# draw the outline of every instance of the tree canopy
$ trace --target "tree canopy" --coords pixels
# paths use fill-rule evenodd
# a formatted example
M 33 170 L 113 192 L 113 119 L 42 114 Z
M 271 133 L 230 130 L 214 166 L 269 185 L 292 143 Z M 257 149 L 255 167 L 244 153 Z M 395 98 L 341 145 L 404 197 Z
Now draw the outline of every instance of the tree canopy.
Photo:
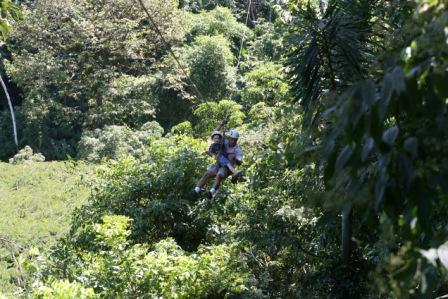
M 75 174 L 78 168 L 90 190 L 86 204 L 72 211 L 68 231 L 59 233 L 50 247 L 44 240 L 12 246 L 15 235 L 0 236 L 0 260 L 0 284 L 26 298 L 444 298 L 448 291 L 448 88 L 448 0 L 391 1 L 347 0 L 309 1 L 296 0 L 194 1 L 142 1 L 152 20 L 138 3 L 120 0 L 5 1 L 0 1 L 0 32 L 9 37 L 2 46 L 2 70 L 13 96 L 21 152 L 14 144 L 9 111 L 5 103 L 0 104 L 0 159 L 11 162 L 11 169 L 62 160 Z M 235 167 L 244 173 L 244 181 L 234 184 L 228 178 L 212 199 L 191 192 L 214 159 L 204 154 L 211 144 L 210 133 L 221 124 L 224 131 L 235 129 L 241 134 L 238 143 L 244 152 L 242 164 Z M 21 179 L 0 189 L 20 191 Z M 96 169 L 85 178 L 85 167 Z M 16 237 L 16 242 L 33 239 Z

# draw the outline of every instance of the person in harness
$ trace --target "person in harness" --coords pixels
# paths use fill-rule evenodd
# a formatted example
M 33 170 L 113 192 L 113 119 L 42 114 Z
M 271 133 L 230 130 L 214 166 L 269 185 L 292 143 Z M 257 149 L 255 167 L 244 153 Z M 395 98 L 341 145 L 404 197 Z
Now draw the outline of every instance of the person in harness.
M 231 174 L 233 178 L 237 178 L 241 175 L 235 170 L 235 166 L 242 164 L 243 152 L 237 143 L 239 136 L 238 130 L 231 130 L 225 134 L 226 140 L 221 143 L 222 135 L 219 131 L 213 131 L 212 136 L 213 142 L 209 149 L 208 153 L 218 156 L 215 164 L 211 165 L 197 183 L 194 192 L 196 195 L 200 193 L 203 187 L 210 178 L 215 177 L 214 183 L 208 193 L 208 197 L 212 198 L 216 193 L 223 180 Z
M 211 136 L 212 140 L 212 144 L 211 144 L 207 153 L 207 154 L 211 156 L 215 156 L 217 160 L 217 164 L 221 167 L 226 167 L 229 169 L 233 176 L 237 175 L 238 173 L 228 158 L 228 154 L 225 150 L 223 138 L 223 134 L 219 131 L 215 130 L 212 134 Z

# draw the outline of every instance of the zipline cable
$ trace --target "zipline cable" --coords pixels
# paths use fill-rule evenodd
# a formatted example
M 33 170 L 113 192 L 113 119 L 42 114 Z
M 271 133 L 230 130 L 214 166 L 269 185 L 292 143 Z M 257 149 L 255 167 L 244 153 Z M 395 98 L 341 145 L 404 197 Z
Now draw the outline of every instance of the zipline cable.
M 188 75 L 184 68 L 175 54 L 172 50 L 169 44 L 164 37 L 161 31 L 158 27 L 157 24 L 151 16 L 148 10 L 144 4 L 142 0 L 136 0 L 140 5 L 146 14 L 148 18 L 154 29 L 161 39 L 162 41 L 166 46 L 170 54 L 178 65 L 184 75 L 192 85 L 194 87 L 195 91 L 200 98 L 204 98 L 203 97 L 196 85 Z
M 237 60 L 237 64 L 235 70 L 235 72 L 238 72 L 239 67 L 241 59 L 243 46 L 244 44 L 245 38 L 246 36 L 244 32 L 243 33 L 241 39 L 240 47 Z M 247 12 L 245 23 L 245 26 L 247 26 L 249 19 L 252 0 L 249 0 Z M 233 88 L 231 92 L 229 98 L 232 99 L 234 91 Z
M 236 68 L 236 70 L 237 72 L 239 67 L 242 51 L 246 35 L 243 31 L 242 39 L 241 37 L 241 42 L 238 56 Z M 245 23 L 246 27 L 248 24 L 250 12 L 252 0 L 249 0 L 249 2 L 248 6 L 246 19 Z

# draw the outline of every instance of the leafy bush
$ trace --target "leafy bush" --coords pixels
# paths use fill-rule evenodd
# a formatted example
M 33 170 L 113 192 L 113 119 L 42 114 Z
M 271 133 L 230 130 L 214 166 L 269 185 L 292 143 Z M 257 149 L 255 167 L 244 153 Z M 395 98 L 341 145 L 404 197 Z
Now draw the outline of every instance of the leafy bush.
M 92 288 L 84 288 L 82 284 L 78 282 L 70 282 L 67 280 L 55 280 L 48 285 L 50 286 L 43 286 L 37 290 L 33 293 L 32 298 L 41 299 L 90 299 L 97 298 Z
M 39 153 L 35 153 L 34 155 L 32 148 L 28 146 L 26 146 L 18 152 L 13 158 L 9 159 L 9 163 L 12 164 L 21 164 L 35 162 L 43 162 L 45 161 L 45 157 L 41 154 Z
M 151 138 L 159 138 L 163 134 L 163 130 L 157 122 L 148 122 L 141 127 L 140 130 L 134 131 L 125 126 L 107 126 L 103 129 L 97 129 L 92 132 L 86 131 L 84 132 L 78 145 L 78 158 L 93 162 L 97 162 L 104 158 L 114 159 L 116 160 L 129 155 L 138 158 L 144 155 L 147 147 L 150 143 Z
M 289 92 L 289 85 L 285 83 L 284 72 L 281 66 L 271 62 L 267 62 L 257 66 L 252 70 L 244 74 L 243 79 L 244 86 L 241 92 L 242 100 L 246 108 L 251 107 L 259 102 L 263 102 L 270 106 L 275 106 L 275 105 L 288 100 Z
M 232 42 L 232 48 L 235 55 L 239 54 L 238 53 L 242 37 L 246 39 L 250 39 L 252 35 L 252 31 L 247 27 L 245 25 L 238 22 L 235 17 L 229 9 L 224 7 L 218 7 L 210 11 L 203 11 L 199 14 L 193 15 L 191 16 L 193 25 L 190 30 L 190 34 L 194 37 L 202 35 L 209 36 L 222 35 Z
M 190 206 L 193 202 L 190 193 L 205 169 L 209 158 L 202 153 L 208 148 L 205 142 L 184 135 L 154 140 L 141 160 L 137 160 L 130 157 L 115 161 L 111 161 L 99 169 L 98 174 L 99 178 L 93 185 L 94 192 L 89 205 L 78 212 L 75 221 L 75 227 L 82 226 L 93 221 L 98 221 L 103 214 L 110 214 L 124 215 L 133 219 L 131 239 L 135 242 L 145 241 L 152 243 L 167 237 L 173 237 L 182 246 L 186 248 L 195 248 L 203 237 L 203 228 L 194 221 L 195 215 L 190 213 Z
M 241 258 L 236 255 L 232 247 L 227 245 L 200 247 L 197 253 L 191 254 L 184 251 L 171 239 L 163 240 L 153 245 L 129 245 L 127 238 L 131 233 L 130 229 L 131 219 L 126 216 L 103 216 L 101 222 L 91 225 L 85 228 L 95 235 L 94 241 L 100 250 L 88 251 L 77 248 L 65 248 L 67 255 L 65 269 L 58 269 L 50 261 L 58 255 L 48 259 L 35 257 L 27 262 L 29 269 L 33 269 L 35 277 L 40 277 L 33 283 L 40 288 L 34 293 L 37 298 L 46 298 L 51 295 L 56 296 L 61 292 L 65 291 L 69 297 L 77 295 L 86 297 L 93 296 L 92 288 L 99 297 L 113 297 L 140 298 L 145 295 L 154 298 L 204 298 L 208 297 L 221 298 L 227 295 L 240 293 L 246 290 L 247 273 L 241 262 Z M 73 283 L 66 282 L 67 277 L 58 278 L 60 271 L 69 269 L 66 275 Z M 39 273 L 39 269 L 48 269 L 43 273 Z M 65 279 L 60 281 L 54 279 Z M 86 289 L 82 288 L 80 282 Z
M 275 110 L 274 108 L 269 106 L 264 102 L 260 102 L 251 106 L 251 107 L 248 114 L 250 121 L 249 125 L 253 127 L 260 126 L 266 126 L 273 123 L 275 119 Z
M 170 55 L 163 63 L 162 67 L 165 74 L 163 81 L 164 88 L 175 90 L 184 98 L 192 99 L 196 102 L 201 102 L 213 100 L 217 100 L 224 97 L 233 86 L 235 69 L 232 65 L 234 58 L 230 48 L 230 42 L 222 35 L 216 36 L 199 36 L 195 38 L 191 45 L 186 45 L 175 50 L 182 65 L 186 67 L 185 72 L 179 68 L 174 59 Z
M 268 22 L 259 19 L 257 25 L 254 29 L 254 38 L 251 40 L 249 40 L 248 53 L 247 63 L 250 64 L 257 61 L 279 61 L 284 52 L 286 43 L 284 42 L 285 32 L 284 33 L 285 26 L 281 26 L 279 23 L 275 24 Z
M 89 112 L 89 117 L 83 125 L 93 127 L 106 124 L 125 125 L 132 127 L 138 127 L 154 118 L 158 101 L 154 92 L 154 87 L 156 80 L 151 76 L 142 75 L 137 77 L 124 74 L 112 80 L 109 85 L 100 95 L 108 101 L 102 101 L 102 105 L 95 105 Z
M 182 134 L 191 135 L 193 134 L 193 130 L 191 122 L 187 121 L 185 121 L 176 125 L 171 128 L 171 133 L 174 134 Z
M 195 84 L 201 93 L 204 99 L 212 100 L 216 100 L 224 97 L 227 91 L 230 89 L 233 82 L 234 71 L 232 67 L 232 63 L 234 58 L 229 48 L 229 44 L 228 40 L 221 36 L 215 36 L 211 37 L 205 36 L 201 36 L 196 39 L 187 55 L 187 59 L 190 67 L 190 78 Z
M 243 122 L 245 115 L 242 111 L 242 106 L 233 101 L 227 100 L 222 100 L 218 102 L 208 102 L 200 104 L 193 112 L 194 115 L 198 120 L 194 128 L 196 133 L 202 136 L 207 136 L 221 123 L 225 120 L 227 120 L 226 128 L 234 128 L 240 126 Z

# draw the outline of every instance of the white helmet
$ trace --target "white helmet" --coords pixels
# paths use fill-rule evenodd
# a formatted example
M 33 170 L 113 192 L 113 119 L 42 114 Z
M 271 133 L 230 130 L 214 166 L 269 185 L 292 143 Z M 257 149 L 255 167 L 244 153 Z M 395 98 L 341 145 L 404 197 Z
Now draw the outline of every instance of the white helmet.
M 237 139 L 239 138 L 239 134 L 237 130 L 231 129 L 233 130 L 231 130 L 228 132 L 226 132 L 226 136 L 232 138 Z
M 211 137 L 212 139 L 215 135 L 219 135 L 222 139 L 223 136 L 223 133 L 220 131 L 215 130 L 215 131 L 212 132 Z

